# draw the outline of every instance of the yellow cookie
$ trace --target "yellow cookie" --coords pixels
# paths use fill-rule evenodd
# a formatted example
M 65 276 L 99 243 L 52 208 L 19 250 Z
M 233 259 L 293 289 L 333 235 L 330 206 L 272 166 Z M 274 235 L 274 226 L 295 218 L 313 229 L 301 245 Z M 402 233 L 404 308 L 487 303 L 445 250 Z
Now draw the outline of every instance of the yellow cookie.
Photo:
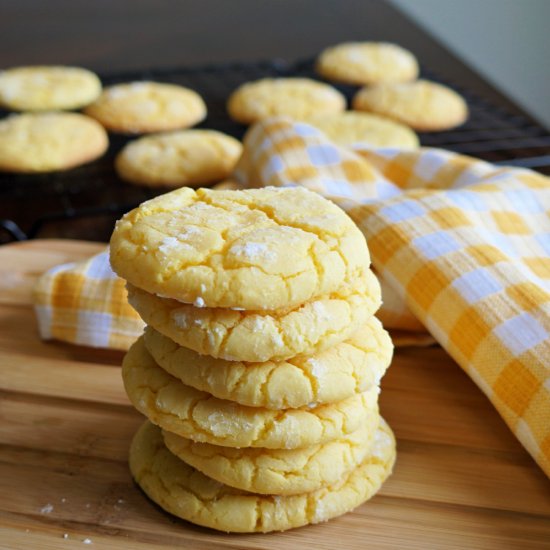
M 370 111 L 394 119 L 420 131 L 436 131 L 449 129 L 464 123 L 468 116 L 468 108 L 466 103 L 460 95 L 446 86 L 425 80 L 420 80 L 410 83 L 381 85 L 362 89 L 353 97 L 353 108 L 362 111 Z
M 78 109 L 92 102 L 100 95 L 102 87 L 99 78 L 93 73 L 83 68 L 62 66 L 28 66 L 13 68 L 0 72 L 0 105 L 6 108 L 22 111 L 59 110 Z
M 330 487 L 307 493 L 288 496 L 258 495 L 229 487 L 204 475 L 169 452 L 164 444 L 161 431 L 147 421 L 135 434 L 130 450 L 130 469 L 135 480 L 148 496 L 165 510 L 181 518 L 199 525 L 227 532 L 259 532 L 280 531 L 329 520 L 353 509 L 372 497 L 391 473 L 395 459 L 395 440 L 389 427 L 383 423 L 374 449 L 357 468 Z
M 407 50 L 394 44 L 381 42 L 353 42 L 344 43 L 328 48 L 319 55 L 316 65 L 316 71 L 325 78 L 355 85 L 367 85 L 383 83 L 408 82 L 417 78 L 419 70 L 416 58 Z
M 232 361 L 262 362 L 272 360 L 280 361 L 299 355 L 312 355 L 344 341 L 368 321 L 381 304 L 380 286 L 374 274 L 370 271 L 353 286 L 316 299 L 294 309 L 271 312 L 254 312 L 220 308 L 202 308 L 153 295 L 127 284 L 129 301 L 146 323 L 175 342 L 201 354 Z
M 213 130 L 184 130 L 174 132 L 143 137 L 127 144 L 116 158 L 115 167 L 120 177 L 128 182 L 152 187 L 163 186 L 173 187 L 206 185 L 227 178 L 233 170 L 242 152 L 242 144 L 235 138 Z
M 94 120 L 78 113 L 39 113 L 14 115 L 0 121 L 0 171 L 28 173 L 66 170 L 91 161 L 103 155 L 108 146 L 108 138 L 104 129 Z
M 358 394 L 336 404 L 322 405 L 316 407 L 278 411 L 243 406 L 233 402 L 222 400 L 183 384 L 156 364 L 140 338 L 129 350 L 123 361 L 122 374 L 127 393 L 133 405 L 153 422 L 166 430 L 196 441 L 231 447 L 259 447 L 285 449 L 298 448 L 337 439 L 355 431 L 366 422 L 367 415 L 377 408 L 378 388 Z
M 348 147 L 357 144 L 366 144 L 375 147 L 417 148 L 419 144 L 418 136 L 408 127 L 388 119 L 367 113 L 348 111 L 347 112 L 329 115 L 314 116 L 306 121 L 325 133 L 330 140 L 339 145 Z
M 149 326 L 143 337 L 147 348 L 158 365 L 185 384 L 209 393 L 221 399 L 226 399 L 247 406 L 274 409 L 299 408 L 306 405 L 337 402 L 378 385 L 391 360 L 393 347 L 389 336 L 375 317 L 371 317 L 368 323 L 357 331 L 347 340 L 313 356 L 300 356 L 278 362 L 248 363 L 218 359 L 182 347 Z
M 284 450 L 253 448 L 244 448 L 238 449 L 194 442 L 169 432 L 163 431 L 164 443 L 172 453 L 210 478 L 235 488 L 262 494 L 292 495 L 313 491 L 334 484 L 359 465 L 367 456 L 379 423 L 379 417 L 377 411 L 372 411 L 363 426 L 355 432 L 336 440 L 299 449 Z
M 96 119 L 109 130 L 123 133 L 134 134 L 158 132 L 190 127 L 202 121 L 206 115 L 206 106 L 201 97 L 194 91 L 178 85 L 144 81 L 116 85 L 106 88 L 98 99 L 86 108 L 85 113 Z
M 239 87 L 229 98 L 227 107 L 230 117 L 243 124 L 250 124 L 271 116 L 285 115 L 295 119 L 303 119 L 315 114 L 341 112 L 346 108 L 346 100 L 343 94 L 331 86 L 320 82 L 305 78 L 268 78 L 247 83 Z
M 125 215 L 117 224 L 111 239 L 111 264 L 116 273 L 137 287 L 147 291 L 201 307 L 231 307 L 249 310 L 270 310 L 294 307 L 316 297 L 335 291 L 343 285 L 352 282 L 369 268 L 370 259 L 364 236 L 350 218 L 333 203 L 303 188 L 268 188 L 238 191 L 193 190 L 182 188 L 148 201 Z

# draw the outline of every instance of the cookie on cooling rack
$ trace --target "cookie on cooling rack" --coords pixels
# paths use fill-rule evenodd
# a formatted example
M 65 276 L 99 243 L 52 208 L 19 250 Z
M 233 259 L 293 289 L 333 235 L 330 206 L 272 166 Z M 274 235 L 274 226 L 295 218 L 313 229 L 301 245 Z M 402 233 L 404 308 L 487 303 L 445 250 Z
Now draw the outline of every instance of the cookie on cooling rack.
M 395 44 L 380 42 L 350 42 L 341 44 L 325 49 L 319 56 L 316 63 L 316 72 L 327 79 L 355 85 L 368 85 L 384 83 L 406 82 L 416 79 L 419 71 L 418 62 L 411 52 Z
M 315 114 L 341 112 L 346 108 L 346 100 L 344 95 L 330 85 L 306 78 L 290 77 L 288 78 L 268 78 L 246 83 L 233 92 L 228 101 L 227 107 L 230 117 L 243 124 L 250 124 L 271 116 L 285 115 L 295 119 L 303 119 Z
M 414 82 L 398 84 L 385 84 L 361 89 L 353 98 L 353 108 L 360 111 L 368 111 L 391 118 L 409 126 L 418 131 L 443 131 L 463 124 L 468 116 L 468 108 L 466 102 L 459 94 L 448 87 L 431 81 L 419 80 Z
M 106 88 L 97 100 L 85 109 L 85 113 L 99 121 L 104 127 L 112 131 L 129 134 L 152 133 L 190 127 L 202 121 L 206 115 L 206 105 L 200 96 L 192 90 L 178 85 L 146 81 L 114 85 Z
M 347 112 L 328 115 L 319 115 L 311 117 L 307 122 L 322 131 L 333 142 L 343 146 L 351 146 L 355 144 L 362 144 L 374 147 L 390 147 L 411 149 L 419 147 L 419 139 L 415 132 L 407 126 L 383 117 L 367 113 L 348 111 Z
M 163 186 L 167 187 L 196 186 L 212 184 L 229 177 L 242 153 L 242 144 L 231 136 L 212 130 L 199 130 L 193 129 L 153 135 L 140 138 L 127 144 L 116 158 L 115 164 L 117 172 L 122 179 L 131 183 L 152 187 Z
M 108 137 L 102 126 L 89 117 L 75 113 L 61 113 L 30 113 L 11 116 L 0 121 L 0 171 L 27 173 L 35 173 L 66 170 L 91 161 L 104 154 L 108 146 Z
M 99 78 L 92 72 L 83 68 L 63 66 L 27 66 L 8 69 L 0 72 L 0 105 L 8 109 L 20 111 L 65 110 L 78 109 L 92 102 L 100 95 L 102 87 Z

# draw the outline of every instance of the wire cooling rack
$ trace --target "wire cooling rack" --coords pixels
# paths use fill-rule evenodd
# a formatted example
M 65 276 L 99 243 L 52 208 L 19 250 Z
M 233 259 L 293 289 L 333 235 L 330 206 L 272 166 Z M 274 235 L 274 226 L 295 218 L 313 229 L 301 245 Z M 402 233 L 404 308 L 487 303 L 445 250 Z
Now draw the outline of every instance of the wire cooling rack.
M 122 214 L 143 201 L 166 190 L 151 190 L 124 183 L 116 175 L 113 164 L 114 157 L 131 137 L 111 134 L 108 153 L 93 163 L 67 171 L 40 175 L 0 174 L 0 243 L 39 237 L 56 237 L 103 241 L 108 240 L 115 220 Z M 424 68 L 421 76 L 449 85 L 463 95 L 469 104 L 470 119 L 461 127 L 445 132 L 419 134 L 422 145 L 442 148 L 480 158 L 498 164 L 531 168 L 550 175 L 550 133 L 525 116 L 512 113 L 450 80 Z M 243 137 L 247 128 L 230 120 L 224 107 L 229 94 L 242 83 L 270 76 L 298 76 L 315 77 L 312 60 L 289 64 L 279 59 L 255 63 L 236 63 L 188 68 L 179 68 L 128 72 L 101 76 L 103 83 L 107 85 L 135 80 L 155 80 L 179 84 L 196 90 L 206 101 L 209 116 L 197 127 L 215 129 L 239 138 Z M 337 85 L 350 101 L 358 87 Z M 0 116 L 7 116 L 6 112 L 0 112 Z

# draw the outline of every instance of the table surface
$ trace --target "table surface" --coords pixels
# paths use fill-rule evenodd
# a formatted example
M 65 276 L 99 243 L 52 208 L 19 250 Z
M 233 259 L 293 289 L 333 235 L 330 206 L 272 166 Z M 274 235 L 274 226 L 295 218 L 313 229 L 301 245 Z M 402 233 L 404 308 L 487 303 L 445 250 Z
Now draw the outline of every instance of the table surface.
M 545 476 L 514 437 L 485 396 L 440 347 L 400 349 L 382 382 L 381 411 L 397 436 L 398 456 L 394 472 L 377 496 L 351 513 L 327 523 L 270 535 L 225 535 L 172 518 L 150 502 L 131 481 L 127 463 L 128 444 L 143 417 L 131 407 L 122 387 L 120 372 L 121 353 L 40 340 L 36 331 L 30 291 L 39 273 L 53 265 L 87 257 L 104 245 L 66 240 L 39 240 L 0 247 L 0 465 L 0 549 L 82 548 L 83 540 L 90 539 L 94 548 L 127 549 L 192 548 L 243 548 L 289 550 L 299 548 L 339 549 L 474 549 L 517 550 L 547 549 L 550 538 L 550 486 Z

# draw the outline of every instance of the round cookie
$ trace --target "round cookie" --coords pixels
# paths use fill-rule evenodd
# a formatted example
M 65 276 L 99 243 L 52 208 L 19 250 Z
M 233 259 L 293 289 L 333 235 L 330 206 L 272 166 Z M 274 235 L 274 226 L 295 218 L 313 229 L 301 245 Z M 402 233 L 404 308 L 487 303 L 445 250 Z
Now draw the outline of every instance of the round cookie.
M 336 404 L 320 405 L 316 407 L 278 411 L 243 406 L 233 402 L 219 399 L 185 385 L 158 366 L 147 351 L 142 337 L 130 348 L 123 361 L 122 374 L 126 391 L 134 407 L 147 416 L 152 422 L 166 430 L 196 441 L 231 447 L 259 447 L 285 449 L 297 448 L 333 440 L 355 431 L 364 424 L 369 413 L 377 408 L 378 388 L 358 394 Z
M 419 131 L 440 131 L 452 128 L 465 122 L 468 116 L 468 108 L 466 103 L 460 95 L 446 86 L 426 80 L 420 80 L 410 83 L 381 85 L 362 89 L 353 97 L 353 108 L 360 111 L 370 111 L 393 119 L 403 123 Z
M 367 113 L 349 111 L 332 115 L 313 116 L 306 121 L 325 133 L 330 140 L 339 145 L 348 147 L 360 143 L 374 147 L 417 148 L 419 144 L 418 136 L 408 127 L 388 119 Z
M 170 453 L 164 444 L 160 429 L 147 422 L 135 434 L 131 445 L 129 459 L 131 473 L 138 484 L 150 498 L 168 512 L 193 523 L 226 532 L 261 532 L 280 531 L 329 520 L 353 509 L 373 496 L 391 473 L 395 459 L 395 442 L 392 432 L 386 424 L 382 424 L 376 436 L 377 441 L 372 451 L 357 468 L 332 486 L 304 494 L 288 496 L 257 495 L 227 486 L 209 478 Z
M 227 178 L 233 170 L 242 152 L 242 144 L 235 138 L 213 130 L 184 130 L 174 132 L 143 137 L 127 144 L 118 155 L 115 161 L 115 165 L 118 175 L 124 180 L 135 184 L 153 187 L 160 186 L 174 187 L 207 185 Z
M 262 362 L 273 360 L 280 361 L 299 355 L 312 355 L 329 348 L 345 340 L 368 321 L 381 304 L 380 286 L 374 274 L 370 270 L 352 286 L 346 287 L 331 294 L 320 297 L 294 309 L 279 310 L 272 312 L 256 312 L 219 308 L 202 308 L 153 295 L 128 284 L 128 300 L 146 323 L 175 342 L 200 354 L 231 361 Z
M 11 116 L 0 121 L 0 171 L 27 173 L 49 172 L 59 170 L 66 170 L 91 161 L 104 154 L 108 146 L 108 138 L 104 129 L 94 120 L 78 113 L 31 113 Z
M 313 491 L 336 483 L 364 460 L 372 444 L 379 422 L 378 412 L 373 411 L 367 419 L 365 425 L 355 432 L 336 440 L 299 449 L 281 450 L 254 448 L 244 448 L 238 449 L 194 442 L 169 432 L 163 432 L 164 442 L 169 451 L 210 478 L 231 487 L 261 494 L 292 495 Z
M 268 78 L 246 83 L 242 85 L 232 93 L 228 100 L 227 109 L 231 118 L 243 124 L 250 124 L 272 116 L 285 115 L 295 119 L 304 119 L 314 114 L 342 112 L 346 107 L 346 100 L 344 95 L 330 85 L 306 78 Z
M 0 106 L 10 109 L 21 111 L 61 110 L 78 109 L 92 102 L 100 95 L 102 87 L 99 78 L 92 72 L 82 68 L 63 66 L 26 66 L 24 67 L 17 67 L 0 72 Z
M 407 82 L 416 79 L 419 71 L 418 62 L 412 53 L 405 49 L 394 44 L 381 42 L 352 42 L 340 44 L 326 49 L 319 55 L 316 64 L 316 70 L 318 74 L 327 79 L 355 85 L 369 85 L 383 83 Z
M 206 105 L 200 96 L 193 90 L 173 84 L 144 81 L 114 85 L 105 89 L 99 98 L 85 109 L 86 114 L 98 120 L 103 126 L 112 131 L 130 134 L 136 134 L 158 132 L 190 127 L 202 121 L 206 115 Z
M 393 346 L 389 336 L 375 317 L 371 317 L 365 326 L 356 331 L 349 339 L 313 356 L 300 356 L 277 362 L 248 363 L 218 359 L 205 355 L 201 355 L 190 349 L 180 346 L 151 327 L 147 327 L 144 336 L 145 345 L 157 364 L 185 384 L 209 393 L 218 398 L 233 401 L 246 406 L 274 409 L 296 408 L 313 404 L 335 403 L 378 385 L 391 360 Z
M 364 236 L 350 218 L 337 206 L 317 194 L 300 187 L 290 188 L 267 188 L 237 191 L 222 191 L 182 188 L 150 200 L 128 213 L 117 223 L 111 239 L 111 264 L 116 273 L 138 288 L 200 307 L 242 308 L 248 310 L 271 310 L 294 307 L 318 296 L 332 292 L 362 275 L 369 267 L 370 259 Z

